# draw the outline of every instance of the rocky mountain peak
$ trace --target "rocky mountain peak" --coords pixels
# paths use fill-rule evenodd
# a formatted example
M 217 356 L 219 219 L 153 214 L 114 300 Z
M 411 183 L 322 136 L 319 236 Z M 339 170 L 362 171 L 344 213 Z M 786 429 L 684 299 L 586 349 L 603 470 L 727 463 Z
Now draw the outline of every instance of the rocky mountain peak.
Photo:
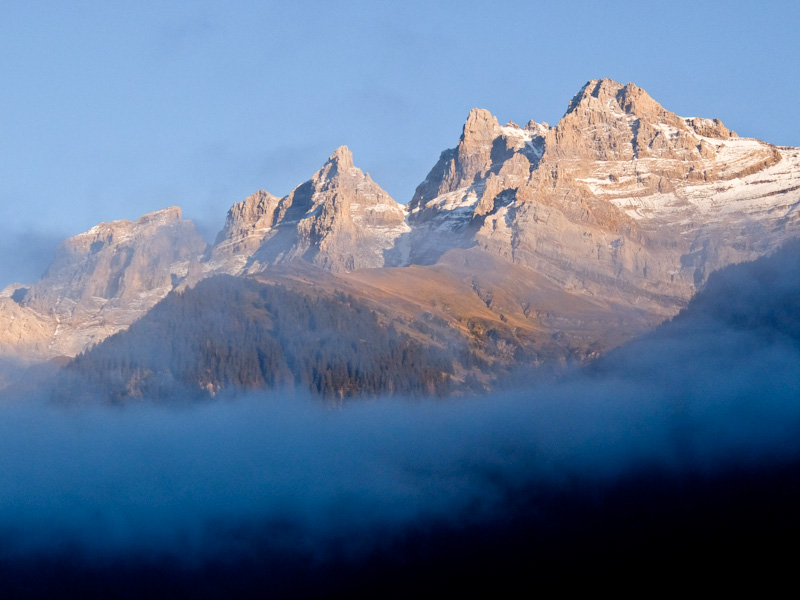
M 706 137 L 718 138 L 722 139 L 737 138 L 738 134 L 724 126 L 720 119 L 686 118 L 685 122 L 690 127 L 699 135 Z
M 654 100 L 646 91 L 630 82 L 618 90 L 616 96 L 618 102 L 625 112 L 629 114 L 640 114 L 657 110 L 664 110 L 659 103 Z
M 344 145 L 337 148 L 330 156 L 321 168 L 311 177 L 311 183 L 316 186 L 322 185 L 326 186 L 337 185 L 338 177 L 343 175 L 350 180 L 351 177 L 364 178 L 363 172 L 354 166 L 353 155 L 347 146 Z
M 622 303 L 660 318 L 674 314 L 714 269 L 765 253 L 800 230 L 798 178 L 800 150 L 775 147 L 753 139 L 739 139 L 717 119 L 683 118 L 666 110 L 639 86 L 599 78 L 588 82 L 572 100 L 565 115 L 555 127 L 533 121 L 522 127 L 511 121 L 503 125 L 488 110 L 471 109 L 456 146 L 444 151 L 406 208 L 395 201 L 356 165 L 347 146 L 337 148 L 314 175 L 281 199 L 262 190 L 233 205 L 211 252 L 198 259 L 206 246 L 174 206 L 136 220 L 103 223 L 63 243 L 49 272 L 34 286 L 17 285 L 0 294 L 0 340 L 15 353 L 24 338 L 38 357 L 68 354 L 126 325 L 176 285 L 187 286 L 213 273 L 254 274 L 270 270 L 274 265 L 301 260 L 338 274 L 387 266 L 433 266 L 457 249 L 476 249 L 528 270 L 573 295 Z
M 472 110 L 456 148 L 445 151 L 419 188 L 409 206 L 412 231 L 412 262 L 432 264 L 449 248 L 475 245 L 538 270 L 560 285 L 589 290 L 594 294 L 611 294 L 605 283 L 614 281 L 632 297 L 645 298 L 666 314 L 690 296 L 709 271 L 730 261 L 747 259 L 758 235 L 734 250 L 714 248 L 735 219 L 745 231 L 762 227 L 780 233 L 799 213 L 777 195 L 792 185 L 789 166 L 780 170 L 782 151 L 756 140 L 739 140 L 717 119 L 682 118 L 664 108 L 641 87 L 595 78 L 582 87 L 555 128 L 532 121 L 523 129 L 511 122 L 501 127 L 488 111 Z M 774 200 L 745 203 L 739 199 L 752 197 L 758 185 Z M 718 200 L 723 193 L 731 200 L 726 206 Z M 765 245 L 777 243 L 778 233 Z
M 491 143 L 500 134 L 500 127 L 497 118 L 486 109 L 473 108 L 470 112 L 464 126 L 459 146 L 468 152 Z
M 524 130 L 529 132 L 535 136 L 544 137 L 549 129 L 550 129 L 550 125 L 546 122 L 537 122 L 531 119 L 525 126 Z
M 340 171 L 344 171 L 353 168 L 354 166 L 352 153 L 346 145 L 342 145 L 333 152 L 326 163 L 335 166 Z
M 49 268 L 39 281 L 29 286 L 18 286 L 8 298 L 0 299 L 0 331 L 7 329 L 6 333 L 0 335 L 0 343 L 13 341 L 14 330 L 22 328 L 39 332 L 30 341 L 29 354 L 44 358 L 62 355 L 73 355 L 94 341 L 100 340 L 125 327 L 152 307 L 192 271 L 206 248 L 206 243 L 196 231 L 192 222 L 183 220 L 180 208 L 172 207 L 141 216 L 137 221 L 122 220 L 102 223 L 61 243 Z M 19 322 L 15 324 L 3 322 L 8 318 Z M 17 305 L 6 310 L 9 301 Z
M 151 226 L 160 226 L 168 224 L 172 222 L 177 222 L 182 220 L 182 209 L 178 206 L 173 206 L 145 214 L 135 221 L 134 225 L 138 227 Z
M 271 228 L 274 224 L 275 212 L 281 199 L 264 190 L 259 190 L 242 201 L 235 203 L 228 211 L 224 228 L 218 234 L 215 241 L 215 246 L 225 242 L 232 245 L 231 251 L 237 252 L 243 249 L 235 245 L 248 238 L 256 230 Z
M 610 79 L 596 79 L 588 82 L 572 99 L 565 114 L 564 120 L 570 121 L 573 116 L 589 125 L 604 121 L 624 119 L 629 116 L 641 119 L 650 123 L 667 124 L 680 129 L 687 129 L 684 121 L 672 113 L 667 111 L 644 90 L 632 83 L 624 85 Z
M 684 119 L 665 109 L 645 91 L 632 83 L 624 85 L 609 79 L 596 79 L 587 83 L 571 101 L 565 115 L 554 129 L 548 132 L 545 159 L 556 160 L 565 158 L 586 160 L 625 161 L 642 158 L 660 158 L 683 161 L 692 161 L 713 158 L 714 148 L 701 145 L 701 141 Z
M 186 274 L 187 265 L 203 253 L 206 245 L 195 229 L 192 222 L 183 220 L 181 208 L 174 206 L 144 215 L 134 222 L 123 220 L 102 223 L 81 234 L 65 240 L 58 248 L 55 259 L 42 279 L 32 287 L 30 302 L 35 303 L 38 298 L 46 298 L 48 303 L 53 296 L 87 302 L 102 299 L 107 301 L 131 299 L 156 289 L 163 295 L 173 286 L 174 276 L 181 277 Z
M 501 128 L 498 120 L 488 110 L 473 108 L 468 115 L 457 147 L 443 152 L 438 162 L 433 168 L 424 182 L 418 186 L 408 207 L 413 219 L 424 218 L 426 206 L 431 199 L 479 183 L 489 172 L 495 162 L 501 162 L 510 157 L 513 152 L 510 148 L 520 143 L 518 137 L 529 135 L 527 131 L 513 124 Z M 506 135 L 513 131 L 512 139 L 506 139 Z
M 384 266 L 388 250 L 393 248 L 395 239 L 408 230 L 405 220 L 405 208 L 394 200 L 365 173 L 354 165 L 352 154 L 347 146 L 340 146 L 311 178 L 282 199 L 261 191 L 231 208 L 224 230 L 219 234 L 207 268 L 212 271 L 234 274 L 261 272 L 273 265 L 301 258 L 331 271 L 348 271 L 366 267 Z
M 587 82 L 574 96 L 569 103 L 566 114 L 574 113 L 579 107 L 584 106 L 592 102 L 592 98 L 599 99 L 601 96 L 606 97 L 615 95 L 621 85 L 613 80 L 612 79 L 594 79 Z
M 577 121 L 586 127 L 595 126 L 599 123 L 606 123 L 627 121 L 635 125 L 635 128 L 666 125 L 684 134 L 695 134 L 706 137 L 725 139 L 736 137 L 736 133 L 727 129 L 719 119 L 682 118 L 665 109 L 644 90 L 632 83 L 623 85 L 610 79 L 595 79 L 588 82 L 575 96 L 570 103 L 563 120 L 569 124 Z

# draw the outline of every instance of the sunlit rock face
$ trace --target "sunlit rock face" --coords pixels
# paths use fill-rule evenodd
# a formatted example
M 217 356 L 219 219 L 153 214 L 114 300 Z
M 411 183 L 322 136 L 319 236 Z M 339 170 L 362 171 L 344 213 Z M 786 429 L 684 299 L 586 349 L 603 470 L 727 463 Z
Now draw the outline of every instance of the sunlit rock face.
M 125 220 L 99 224 L 88 231 L 66 240 L 59 246 L 54 261 L 40 280 L 31 286 L 14 284 L 0 294 L 0 355 L 44 359 L 63 355 L 70 356 L 124 328 L 145 313 L 196 268 L 207 245 L 190 221 L 183 220 L 179 208 L 173 207 L 145 215 L 134 222 Z
M 298 259 L 303 259 L 333 272 L 348 271 L 369 267 L 380 267 L 387 263 L 386 254 L 395 247 L 396 240 L 409 229 L 405 222 L 405 207 L 394 200 L 366 174 L 353 165 L 353 156 L 345 145 L 335 151 L 319 171 L 285 197 L 278 198 L 262 190 L 232 207 L 228 214 L 225 226 L 218 236 L 208 267 L 210 271 L 236 274 L 260 272 L 270 265 Z
M 666 317 L 683 305 L 713 270 L 731 263 L 754 259 L 800 233 L 798 219 L 800 151 L 737 136 L 716 119 L 684 118 L 668 111 L 637 86 L 604 79 L 589 81 L 570 102 L 566 114 L 555 127 L 531 122 L 523 129 L 512 123 L 502 127 L 486 110 L 471 111 L 457 148 L 445 151 L 409 204 L 413 240 L 411 262 L 432 263 L 451 245 L 477 246 L 533 270 L 569 290 L 590 296 L 619 299 Z
M 172 289 L 182 290 L 213 274 L 252 275 L 323 293 L 345 290 L 381 309 L 384 320 L 408 323 L 442 324 L 443 328 L 475 342 L 476 351 L 489 362 L 528 356 L 588 359 L 677 313 L 717 268 L 766 255 L 789 239 L 800 237 L 800 150 L 737 136 L 718 120 L 677 116 L 636 86 L 602 79 L 589 81 L 568 104 L 564 117 L 554 126 L 530 120 L 524 127 L 511 122 L 503 125 L 487 110 L 472 109 L 455 148 L 445 150 L 406 206 L 397 202 L 355 164 L 347 147 L 339 147 L 310 179 L 282 198 L 262 190 L 233 205 L 213 247 L 209 248 L 175 207 L 131 221 L 107 222 L 63 243 L 46 276 L 33 285 L 13 284 L 0 293 L 0 358 L 32 360 L 74 354 L 131 324 Z

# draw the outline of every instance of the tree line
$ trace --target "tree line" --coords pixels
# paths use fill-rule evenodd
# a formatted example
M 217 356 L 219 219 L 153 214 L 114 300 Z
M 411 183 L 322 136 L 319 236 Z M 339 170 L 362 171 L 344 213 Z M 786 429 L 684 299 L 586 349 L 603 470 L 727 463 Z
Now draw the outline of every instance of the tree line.
M 142 398 L 161 399 L 186 395 L 212 396 L 225 391 L 290 388 L 332 398 L 345 398 L 360 395 L 446 395 L 452 388 L 453 362 L 442 349 L 420 343 L 390 325 L 381 324 L 376 314 L 367 305 L 344 293 L 311 295 L 245 278 L 217 276 L 199 282 L 193 289 L 169 295 L 127 330 L 114 335 L 76 357 L 65 369 L 72 380 L 90 388 L 112 403 Z

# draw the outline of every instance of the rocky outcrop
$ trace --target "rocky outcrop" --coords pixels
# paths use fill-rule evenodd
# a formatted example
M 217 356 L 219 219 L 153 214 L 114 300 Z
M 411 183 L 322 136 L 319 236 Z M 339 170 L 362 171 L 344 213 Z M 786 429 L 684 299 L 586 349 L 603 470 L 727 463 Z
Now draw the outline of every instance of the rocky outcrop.
M 777 247 L 789 237 L 800 235 L 800 221 L 795 207 L 800 199 L 795 175 L 800 164 L 797 150 L 739 138 L 718 120 L 680 117 L 666 110 L 639 87 L 606 79 L 589 81 L 571 101 L 564 116 L 555 127 L 532 122 L 522 130 L 511 123 L 503 128 L 487 111 L 472 110 L 457 147 L 446 152 L 418 189 L 409 207 L 413 242 L 410 263 L 434 263 L 449 247 L 474 245 L 531 269 L 563 287 L 588 296 L 613 299 L 665 316 L 673 314 L 686 302 L 711 271 L 731 263 L 750 260 Z
M 183 220 L 178 206 L 145 215 L 134 222 L 125 220 L 99 224 L 86 232 L 64 241 L 58 248 L 54 261 L 40 280 L 31 286 L 16 284 L 0 293 L 0 356 L 24 355 L 30 358 L 44 359 L 62 355 L 73 356 L 86 347 L 126 327 L 148 310 L 193 271 L 198 270 L 198 261 L 207 246 L 190 221 Z
M 343 145 L 333 153 L 323 167 L 309 180 L 281 199 L 261 191 L 234 205 L 228 213 L 225 226 L 220 233 L 207 266 L 210 272 L 224 272 L 232 274 L 257 273 L 271 265 L 298 259 L 303 259 L 333 272 L 348 271 L 368 267 L 379 267 L 386 264 L 392 250 L 396 253 L 396 240 L 409 229 L 405 222 L 405 207 L 396 202 L 367 175 L 353 165 L 352 153 Z
M 408 264 L 433 264 L 444 252 L 455 247 L 465 248 L 474 244 L 476 218 L 484 218 L 512 200 L 514 190 L 526 181 L 542 156 L 545 136 L 550 127 L 546 124 L 530 121 L 523 129 L 511 121 L 503 127 L 487 110 L 473 109 L 469 114 L 457 147 L 443 152 L 439 160 L 427 177 L 417 188 L 409 206 L 409 222 L 413 229 L 407 236 L 409 249 Z
M 503 125 L 486 110 L 471 110 L 456 147 L 443 152 L 407 207 L 400 205 L 356 166 L 347 147 L 338 148 L 315 175 L 282 198 L 260 191 L 233 206 L 212 250 L 203 253 L 204 243 L 174 207 L 131 221 L 106 223 L 64 242 L 47 274 L 35 285 L 12 285 L 0 294 L 0 358 L 14 356 L 41 358 L 72 354 L 128 325 L 176 286 L 187 287 L 214 273 L 271 275 L 310 269 L 312 286 L 320 276 L 319 266 L 336 281 L 379 282 L 386 299 L 404 297 L 408 319 L 423 318 L 435 305 L 438 318 L 470 336 L 501 330 L 539 346 L 553 336 L 561 336 L 549 355 L 588 357 L 677 312 L 716 268 L 765 255 L 790 238 L 800 237 L 800 148 L 782 148 L 736 135 L 717 119 L 685 118 L 668 111 L 639 87 L 605 79 L 589 81 L 572 99 L 563 118 L 554 127 L 533 121 L 522 127 L 511 122 Z M 501 280 L 469 271 L 478 264 L 515 273 Z M 543 311 L 530 284 L 550 291 L 551 307 Z M 478 329 L 469 313 L 482 302 L 488 311 Z M 486 356 L 492 361 L 514 345 L 504 333 L 503 348 Z M 613 305 L 615 335 L 603 327 Z M 410 289 L 429 277 L 434 281 L 423 293 Z M 576 305 L 592 318 L 574 319 Z M 455 311 L 465 293 L 472 299 Z M 449 298 L 446 306 L 437 304 L 439 296 Z
M 421 222 L 437 213 L 435 199 L 460 190 L 468 189 L 505 169 L 506 176 L 513 171 L 515 175 L 527 178 L 528 172 L 541 156 L 545 133 L 549 130 L 546 123 L 541 124 L 530 121 L 524 129 L 511 122 L 502 128 L 488 110 L 473 109 L 467 118 L 458 146 L 454 149 L 444 151 L 425 181 L 418 186 L 409 206 L 413 222 Z M 509 168 L 508 161 L 516 161 L 514 169 Z

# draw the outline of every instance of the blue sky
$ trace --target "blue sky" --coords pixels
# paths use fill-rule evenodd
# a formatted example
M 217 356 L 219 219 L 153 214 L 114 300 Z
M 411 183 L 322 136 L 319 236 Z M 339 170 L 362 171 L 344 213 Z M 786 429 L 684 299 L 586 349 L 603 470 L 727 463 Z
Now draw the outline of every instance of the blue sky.
M 166 206 L 180 205 L 209 237 L 220 228 L 229 205 L 262 188 L 281 196 L 309 177 L 338 145 L 348 144 L 357 164 L 400 202 L 407 202 L 443 149 L 454 146 L 471 107 L 487 108 L 501 120 L 558 122 L 570 99 L 589 78 L 607 77 L 641 86 L 668 109 L 685 116 L 718 117 L 737 132 L 778 144 L 800 146 L 797 100 L 800 95 L 800 51 L 795 37 L 800 11 L 793 2 L 771 2 L 757 9 L 745 2 L 317 2 L 0 2 L 0 287 L 14 279 L 34 280 L 46 265 L 56 242 L 105 220 L 131 219 Z

